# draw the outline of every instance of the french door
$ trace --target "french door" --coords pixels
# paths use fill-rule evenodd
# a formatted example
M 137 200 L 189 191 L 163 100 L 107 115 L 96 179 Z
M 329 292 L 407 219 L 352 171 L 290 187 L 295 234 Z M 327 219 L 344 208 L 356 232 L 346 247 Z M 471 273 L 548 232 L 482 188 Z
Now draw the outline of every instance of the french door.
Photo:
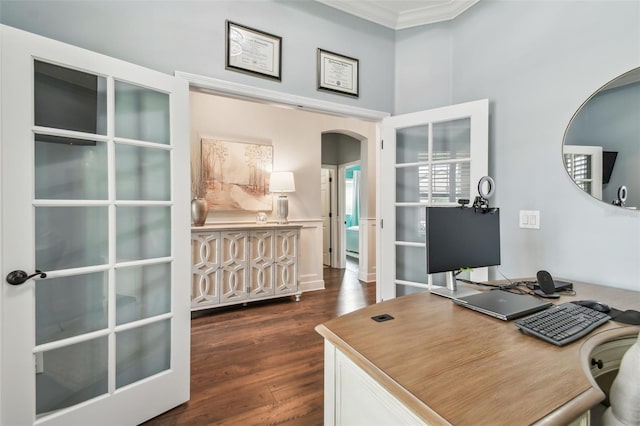
M 471 204 L 477 194 L 477 185 L 480 178 L 488 174 L 488 113 L 489 103 L 487 99 L 385 118 L 382 123 L 382 140 L 380 157 L 380 241 L 379 274 L 377 278 L 377 300 L 381 301 L 418 290 L 430 289 L 432 285 L 446 285 L 445 274 L 434 274 L 430 277 L 426 272 L 426 236 L 425 207 L 430 205 L 447 206 L 456 206 L 459 199 L 469 199 Z M 470 278 L 477 281 L 487 279 L 487 268 L 479 268 L 471 272 Z
M 1 350 L 0 425 L 138 424 L 189 399 L 190 314 L 189 309 L 189 200 L 188 84 L 180 79 L 2 25 L 1 112 L 1 261 Z

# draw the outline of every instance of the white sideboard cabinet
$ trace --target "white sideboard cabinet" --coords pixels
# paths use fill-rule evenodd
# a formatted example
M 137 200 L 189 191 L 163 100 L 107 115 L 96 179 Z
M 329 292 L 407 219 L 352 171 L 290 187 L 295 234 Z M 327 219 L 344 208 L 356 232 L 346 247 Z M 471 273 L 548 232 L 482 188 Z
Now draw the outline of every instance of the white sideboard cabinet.
M 192 227 L 191 241 L 192 255 L 191 311 L 292 295 L 299 301 L 301 293 L 299 289 L 298 276 L 299 243 L 301 225 L 290 225 L 266 224 L 264 225 L 207 225 L 200 227 Z

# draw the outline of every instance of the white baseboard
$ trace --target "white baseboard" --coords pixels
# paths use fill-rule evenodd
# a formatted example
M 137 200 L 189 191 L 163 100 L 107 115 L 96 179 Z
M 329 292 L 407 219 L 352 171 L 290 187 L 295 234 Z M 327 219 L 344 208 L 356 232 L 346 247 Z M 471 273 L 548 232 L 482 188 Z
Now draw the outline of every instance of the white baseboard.
M 305 281 L 307 282 L 302 281 L 299 283 L 299 287 L 300 291 L 305 292 L 321 290 L 324 290 L 325 288 L 324 280 L 317 280 L 313 281 Z
M 358 278 L 359 280 L 367 283 L 374 282 L 376 281 L 376 273 L 374 272 L 367 273 L 364 271 L 360 271 L 359 274 Z

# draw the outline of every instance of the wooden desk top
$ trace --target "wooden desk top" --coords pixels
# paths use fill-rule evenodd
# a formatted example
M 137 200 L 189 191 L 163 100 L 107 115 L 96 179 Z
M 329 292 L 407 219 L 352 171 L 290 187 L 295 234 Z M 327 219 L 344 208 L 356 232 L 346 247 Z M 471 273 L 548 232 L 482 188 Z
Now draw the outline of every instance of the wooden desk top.
M 589 357 L 590 347 L 601 333 L 636 334 L 640 328 L 610 321 L 583 338 L 563 347 L 558 347 L 520 332 L 511 321 L 503 321 L 454 304 L 449 299 L 428 293 L 419 293 L 379 303 L 331 320 L 315 328 L 317 332 L 348 356 L 392 394 L 426 422 L 436 424 L 472 425 L 476 424 L 511 425 L 542 423 L 568 423 L 605 397 L 597 387 L 581 359 Z M 563 296 L 552 301 L 557 304 L 573 300 L 598 300 L 620 310 L 640 309 L 640 292 L 574 283 L 577 296 Z M 396 319 L 379 323 L 370 317 L 388 313 Z

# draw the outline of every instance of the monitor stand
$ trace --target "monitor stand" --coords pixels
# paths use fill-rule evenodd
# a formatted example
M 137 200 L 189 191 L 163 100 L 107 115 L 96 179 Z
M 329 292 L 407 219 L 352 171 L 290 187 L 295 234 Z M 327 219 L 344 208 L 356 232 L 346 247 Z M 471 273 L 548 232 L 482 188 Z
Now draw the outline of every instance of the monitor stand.
M 480 291 L 471 288 L 465 287 L 459 287 L 455 278 L 453 271 L 451 271 L 446 273 L 446 287 L 438 286 L 434 288 L 432 287 L 430 291 L 433 295 L 434 294 L 454 299 L 480 293 Z

